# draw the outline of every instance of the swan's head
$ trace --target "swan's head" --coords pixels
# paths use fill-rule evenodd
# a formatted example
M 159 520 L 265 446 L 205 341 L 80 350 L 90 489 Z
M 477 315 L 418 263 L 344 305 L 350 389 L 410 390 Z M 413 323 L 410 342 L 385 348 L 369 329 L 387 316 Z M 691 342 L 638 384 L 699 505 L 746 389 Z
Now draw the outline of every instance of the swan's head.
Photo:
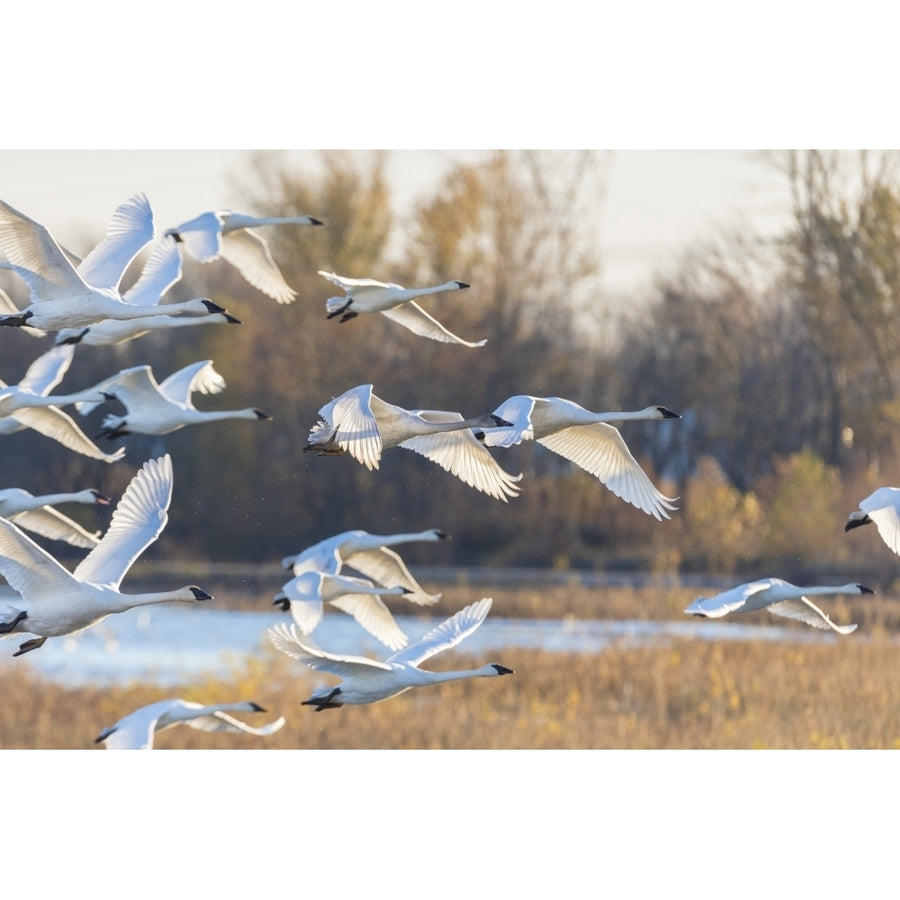
M 189 586 L 183 589 L 184 592 L 189 595 L 186 599 L 192 599 L 197 601 L 212 600 L 213 596 L 207 593 L 197 586 Z
M 488 418 L 493 422 L 493 426 L 489 425 L 486 427 L 514 427 L 513 423 L 509 422 L 495 414 L 491 414 Z
M 861 594 L 874 594 L 875 591 L 862 584 L 857 584 L 856 587 Z
M 324 222 L 314 217 L 308 216 L 307 219 L 307 224 L 317 226 L 323 226 Z
M 283 594 L 279 594 L 273 601 L 273 605 L 279 606 L 283 612 L 288 612 L 290 609 L 291 603 L 290 599 Z
M 164 237 L 170 237 L 177 243 L 184 242 L 180 234 L 177 230 L 171 229 L 164 232 Z
M 658 416 L 665 419 L 670 418 L 681 418 L 681 415 L 672 411 L 665 407 L 661 406 L 656 406 L 654 408 Z
M 99 505 L 110 505 L 110 499 L 95 489 L 90 489 L 86 492 L 93 497 L 93 502 Z
M 434 540 L 449 540 L 452 536 L 438 529 L 432 529 L 429 533 L 432 535 Z
M 498 676 L 510 674 L 514 674 L 514 670 L 500 664 L 493 663 L 489 664 L 489 668 L 494 670 L 494 674 Z
M 470 287 L 470 285 L 466 283 L 464 283 L 460 281 L 456 281 L 453 283 L 455 283 L 458 289 L 466 289 Z
M 271 420 L 271 416 L 257 409 L 253 409 L 252 411 L 254 414 L 256 419 L 261 420 Z
M 202 305 L 210 313 L 226 313 L 225 308 L 215 303 L 207 298 L 197 298 Z
M 847 522 L 844 527 L 845 533 L 856 527 L 872 523 L 872 521 L 868 514 L 861 510 L 856 511 L 851 513 Z

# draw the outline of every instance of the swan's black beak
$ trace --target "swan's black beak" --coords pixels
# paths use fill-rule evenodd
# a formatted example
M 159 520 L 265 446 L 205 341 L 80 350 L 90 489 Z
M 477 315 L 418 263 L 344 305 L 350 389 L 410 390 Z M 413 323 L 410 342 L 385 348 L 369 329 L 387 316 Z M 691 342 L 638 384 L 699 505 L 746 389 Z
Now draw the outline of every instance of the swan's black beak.
M 460 281 L 456 281 L 455 284 L 457 285 L 458 289 L 466 289 L 470 287 L 470 285 L 466 283 L 464 283 Z
M 862 584 L 858 584 L 857 586 L 862 594 L 875 594 L 874 590 L 873 590 Z
M 289 611 L 291 602 L 287 597 L 283 595 L 278 595 L 273 601 L 273 605 L 280 606 L 281 610 L 285 612 Z
M 448 540 L 452 538 L 452 536 L 444 532 L 439 530 L 435 530 L 436 537 L 440 540 Z
M 857 527 L 871 523 L 872 521 L 868 515 L 858 517 L 851 517 L 844 526 L 845 533 Z
M 225 313 L 227 312 L 224 307 L 221 306 L 208 299 L 204 298 L 202 301 L 204 305 L 208 309 L 210 313 Z
M 194 596 L 196 600 L 200 601 L 213 599 L 212 595 L 207 593 L 198 587 L 192 586 L 188 588 Z
M 497 427 L 513 427 L 513 424 L 507 421 L 496 415 L 491 414 L 490 418 L 494 421 Z
M 491 664 L 496 671 L 498 675 L 514 674 L 514 670 L 511 669 L 500 664 Z
M 659 406 L 657 408 L 663 418 L 681 418 L 681 415 L 670 410 L 665 407 Z
M 262 420 L 271 420 L 271 416 L 257 409 L 254 409 L 254 413 L 256 414 L 257 419 Z
M 111 502 L 109 498 L 99 492 L 100 491 L 93 490 L 90 492 L 94 495 L 95 501 L 98 505 L 109 505 Z
M 253 711 L 260 712 L 264 712 L 268 711 L 265 708 L 254 702 L 250 702 L 253 707 Z

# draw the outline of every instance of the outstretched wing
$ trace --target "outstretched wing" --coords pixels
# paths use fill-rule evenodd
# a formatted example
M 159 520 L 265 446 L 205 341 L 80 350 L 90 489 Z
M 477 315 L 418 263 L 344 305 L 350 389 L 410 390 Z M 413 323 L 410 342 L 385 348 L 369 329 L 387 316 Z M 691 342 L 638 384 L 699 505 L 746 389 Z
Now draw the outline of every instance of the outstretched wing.
M 801 621 L 816 628 L 824 630 L 832 630 L 840 634 L 849 634 L 858 628 L 857 624 L 852 624 L 845 626 L 836 625 L 821 609 L 804 596 L 797 599 L 790 599 L 770 604 L 767 608 L 772 614 Z
M 153 240 L 155 229 L 152 211 L 147 197 L 142 193 L 130 198 L 118 207 L 111 218 L 105 239 L 90 252 L 77 268 L 78 275 L 89 285 L 96 288 L 118 289 L 121 280 L 129 265 L 146 244 Z
M 469 347 L 481 347 L 487 343 L 487 339 L 475 342 L 468 341 L 457 336 L 451 332 L 413 301 L 408 301 L 390 309 L 381 310 L 382 314 L 418 335 L 440 342 L 459 344 Z
M 59 384 L 71 365 L 75 349 L 73 345 L 54 346 L 32 362 L 18 386 L 22 390 L 45 396 L 55 387 Z
M 432 605 L 440 600 L 441 594 L 429 594 L 424 591 L 409 571 L 402 559 L 395 551 L 385 546 L 377 549 L 360 551 L 352 554 L 345 561 L 347 565 L 355 569 L 383 587 L 403 587 L 410 592 L 404 599 L 419 605 Z
M 270 297 L 283 304 L 291 303 L 296 298 L 296 293 L 287 283 L 271 255 L 268 245 L 262 237 L 249 229 L 240 229 L 223 234 L 221 256 L 239 270 L 248 283 Z
M 408 644 L 408 638 L 400 628 L 390 611 L 379 596 L 348 593 L 329 601 L 331 605 L 352 616 L 360 626 L 392 650 L 398 650 Z
M 594 423 L 589 425 L 572 426 L 538 439 L 547 448 L 573 462 L 599 479 L 610 490 L 622 499 L 660 520 L 669 517 L 666 511 L 677 509 L 671 504 L 675 498 L 668 498 L 658 490 L 634 458 L 618 430 L 607 423 Z
M 48 553 L 33 541 L 8 519 L 0 518 L 0 573 L 14 590 L 21 594 L 24 599 L 30 602 L 33 595 L 44 596 L 68 582 L 74 582 L 73 575 Z
M 50 539 L 64 541 L 73 546 L 84 548 L 93 548 L 98 544 L 100 532 L 90 533 L 79 524 L 50 506 L 46 505 L 17 513 L 9 518 L 21 527 Z
M 370 470 L 378 468 L 383 447 L 381 435 L 372 408 L 373 402 L 382 402 L 372 394 L 372 384 L 358 386 L 349 390 L 321 408 L 320 413 L 333 430 L 333 442 L 351 455 Z
M 277 649 L 315 670 L 323 671 L 346 678 L 372 673 L 372 670 L 391 671 L 393 667 L 387 663 L 363 657 L 334 655 L 326 652 L 302 642 L 296 632 L 296 628 L 292 623 L 289 627 L 282 622 L 268 629 L 269 639 Z
M 221 375 L 214 369 L 212 360 L 203 360 L 189 365 L 168 376 L 159 386 L 160 392 L 172 401 L 184 405 L 191 406 L 191 394 L 196 391 L 205 394 L 222 392 L 226 385 Z
M 135 306 L 153 306 L 159 304 L 163 296 L 182 276 L 182 260 L 173 237 L 164 236 L 158 243 L 150 257 L 145 264 L 140 276 L 133 286 L 126 291 L 122 299 Z
M 124 456 L 125 448 L 120 446 L 114 453 L 105 453 L 84 433 L 70 416 L 58 407 L 41 407 L 23 408 L 15 412 L 10 418 L 58 442 L 77 453 L 109 463 L 116 461 Z
M 387 663 L 399 663 L 413 666 L 417 666 L 434 655 L 458 644 L 480 626 L 486 617 L 492 605 L 492 598 L 484 598 L 465 607 L 430 631 L 419 640 L 388 658 Z
M 185 720 L 185 724 L 193 728 L 206 732 L 219 732 L 242 733 L 258 736 L 266 736 L 278 731 L 286 722 L 285 718 L 281 717 L 267 725 L 256 727 L 248 725 L 219 710 L 212 713 Z
M 76 568 L 74 574 L 80 580 L 100 584 L 107 584 L 117 589 L 122 579 L 137 557 L 159 536 L 167 521 L 167 512 L 172 496 L 173 475 L 171 457 L 167 454 L 160 458 L 148 460 L 134 477 L 126 489 L 113 514 L 109 528 L 99 543 Z
M 402 290 L 402 286 L 391 283 L 385 283 L 370 278 L 356 279 L 339 276 L 334 273 L 330 273 L 322 270 L 317 270 L 319 274 L 348 293 L 358 294 L 363 293 L 367 290 L 397 288 Z

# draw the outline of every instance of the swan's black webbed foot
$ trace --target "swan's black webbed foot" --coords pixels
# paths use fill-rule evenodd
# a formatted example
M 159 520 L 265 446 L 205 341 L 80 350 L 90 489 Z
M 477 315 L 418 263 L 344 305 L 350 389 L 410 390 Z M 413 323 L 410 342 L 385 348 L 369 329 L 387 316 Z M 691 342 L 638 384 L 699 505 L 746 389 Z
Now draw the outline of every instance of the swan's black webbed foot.
M 36 638 L 24 642 L 13 655 L 15 657 L 22 655 L 30 651 L 40 648 L 46 642 L 47 636 Z

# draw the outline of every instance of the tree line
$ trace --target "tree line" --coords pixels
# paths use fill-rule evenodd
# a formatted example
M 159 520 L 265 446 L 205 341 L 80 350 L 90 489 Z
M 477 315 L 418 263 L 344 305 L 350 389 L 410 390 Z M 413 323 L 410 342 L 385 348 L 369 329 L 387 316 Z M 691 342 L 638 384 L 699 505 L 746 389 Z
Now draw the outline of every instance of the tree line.
M 248 213 L 317 216 L 325 228 L 269 228 L 265 239 L 298 299 L 285 307 L 256 292 L 228 265 L 188 262 L 169 299 L 209 296 L 243 322 L 152 334 L 118 347 L 80 347 L 60 390 L 78 390 L 130 365 L 150 364 L 158 380 L 190 362 L 210 358 L 228 385 L 221 394 L 194 398 L 202 409 L 256 406 L 272 416 L 271 422 L 238 421 L 191 427 L 161 438 L 128 436 L 125 461 L 106 466 L 29 431 L 2 437 L 3 484 L 42 493 L 91 485 L 117 497 L 146 457 L 172 453 L 176 484 L 169 525 L 150 555 L 160 558 L 271 562 L 336 532 L 358 527 L 380 534 L 440 527 L 455 540 L 404 552 L 409 562 L 752 572 L 792 577 L 865 563 L 891 578 L 891 558 L 880 542 L 841 533 L 846 516 L 873 487 L 893 482 L 896 456 L 898 304 L 900 297 L 900 199 L 893 155 L 801 151 L 772 155 L 792 190 L 793 222 L 776 243 L 763 244 L 745 232 L 726 233 L 686 254 L 678 267 L 615 317 L 599 303 L 602 259 L 590 221 L 604 190 L 603 155 L 587 151 L 497 152 L 478 163 L 455 166 L 403 223 L 396 220 L 383 156 L 360 163 L 339 152 L 323 153 L 317 175 L 293 171 L 276 153 L 259 154 L 232 176 Z M 521 495 L 505 504 L 480 494 L 414 453 L 386 451 L 378 471 L 369 472 L 349 457 L 323 458 L 302 451 L 320 406 L 354 385 L 371 382 L 381 398 L 408 408 L 451 409 L 468 416 L 491 411 L 512 394 L 565 397 L 593 410 L 639 409 L 656 402 L 680 412 L 681 420 L 623 425 L 623 438 L 662 491 L 680 499 L 671 521 L 657 522 L 615 497 L 599 482 L 542 447 L 527 444 L 494 454 L 506 471 L 524 473 Z M 316 273 L 321 270 L 418 286 L 456 279 L 472 285 L 467 291 L 429 298 L 426 307 L 456 334 L 488 345 L 475 349 L 426 341 L 380 316 L 362 316 L 345 323 L 325 318 L 324 301 L 337 290 Z M 0 378 L 12 384 L 51 342 L 8 329 L 0 337 Z M 92 437 L 105 413 L 120 411 L 115 400 L 79 422 Z M 101 511 L 66 511 L 91 527 L 105 527 Z M 5 272 L 1 287 L 24 304 L 23 285 Z

